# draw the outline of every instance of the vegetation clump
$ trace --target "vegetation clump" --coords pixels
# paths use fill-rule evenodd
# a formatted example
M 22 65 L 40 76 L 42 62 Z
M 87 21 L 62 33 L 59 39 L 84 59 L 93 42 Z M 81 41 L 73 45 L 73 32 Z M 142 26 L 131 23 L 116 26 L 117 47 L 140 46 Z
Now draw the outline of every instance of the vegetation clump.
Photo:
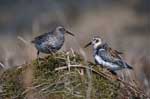
M 28 98 L 37 99 L 84 99 L 88 97 L 91 99 L 114 99 L 123 97 L 119 95 L 124 92 L 123 87 L 121 87 L 121 81 L 117 80 L 117 78 L 101 68 L 92 63 L 85 63 L 83 58 L 78 54 L 76 53 L 66 52 L 63 52 L 59 53 L 55 53 L 57 54 L 47 56 L 47 57 L 34 60 L 29 64 L 25 64 L 19 67 L 10 68 L 10 69 L 2 71 L 0 75 L 1 79 L 0 80 L 0 87 L 1 89 L 0 94 L 0 98 L 7 99 L 24 99 Z M 136 93 L 132 93 L 131 97 L 137 97 Z M 88 74 L 89 72 L 90 76 Z
M 23 79 L 22 81 L 23 73 L 23 69 L 12 68 L 4 71 L 2 71 L 2 72 L 0 76 L 1 76 L 0 79 L 1 77 L 0 82 L 0 86 L 1 90 L 0 95 L 1 98 L 4 99 L 7 97 L 11 97 L 12 99 L 15 98 L 20 98 L 22 97 L 21 93 L 25 90 L 23 87 Z

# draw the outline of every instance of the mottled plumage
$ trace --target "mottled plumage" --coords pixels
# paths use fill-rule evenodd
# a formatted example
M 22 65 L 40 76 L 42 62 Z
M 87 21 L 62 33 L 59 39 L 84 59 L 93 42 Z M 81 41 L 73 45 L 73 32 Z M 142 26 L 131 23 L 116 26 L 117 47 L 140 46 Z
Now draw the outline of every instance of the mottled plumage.
M 94 39 L 84 47 L 86 47 L 92 44 L 93 46 L 94 53 L 93 55 L 96 63 L 100 65 L 101 65 L 109 70 L 114 74 L 116 74 L 115 72 L 116 70 L 120 70 L 124 68 L 127 68 L 132 69 L 132 67 L 122 60 L 122 58 L 120 54 L 122 54 L 122 52 L 120 52 L 111 48 L 112 47 L 109 47 L 107 43 L 102 43 L 102 42 L 101 38 L 97 37 L 94 37 L 96 38 L 92 38 Z
M 102 48 L 104 48 L 112 57 L 121 59 L 121 54 L 124 54 L 121 52 L 116 50 L 111 48 L 112 47 L 109 47 L 107 43 L 103 43 L 105 44 L 101 44 L 97 49 L 99 49 L 99 47 Z
M 37 54 L 38 56 L 39 52 L 45 53 L 47 54 L 51 54 L 56 52 L 63 46 L 65 39 L 64 34 L 67 33 L 73 36 L 75 35 L 65 29 L 64 27 L 60 26 L 59 26 L 57 27 L 52 31 L 47 33 L 44 33 L 44 34 L 37 37 L 32 41 L 31 42 L 35 44 L 36 49 L 38 50 Z

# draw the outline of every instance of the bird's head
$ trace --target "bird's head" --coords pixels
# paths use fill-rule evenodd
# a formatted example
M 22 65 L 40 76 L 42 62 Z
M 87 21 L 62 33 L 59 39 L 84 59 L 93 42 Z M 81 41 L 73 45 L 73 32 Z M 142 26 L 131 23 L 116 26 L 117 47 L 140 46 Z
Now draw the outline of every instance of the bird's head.
M 94 49 L 95 49 L 101 45 L 102 43 L 102 39 L 100 37 L 97 36 L 93 37 L 93 38 L 89 43 L 85 45 L 85 48 L 89 46 L 89 45 L 93 45 Z
M 66 34 L 65 33 L 72 35 L 70 36 L 76 36 L 74 34 L 67 30 L 62 26 L 58 26 L 56 29 L 56 31 Z

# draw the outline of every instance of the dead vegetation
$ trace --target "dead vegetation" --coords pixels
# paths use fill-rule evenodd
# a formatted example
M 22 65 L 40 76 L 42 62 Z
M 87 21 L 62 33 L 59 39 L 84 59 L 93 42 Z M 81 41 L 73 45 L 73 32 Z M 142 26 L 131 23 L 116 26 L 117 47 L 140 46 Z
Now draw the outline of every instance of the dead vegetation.
M 62 52 L 60 53 L 55 54 L 52 56 L 48 56 L 44 58 L 40 58 L 39 61 L 35 60 L 32 61 L 32 63 L 23 65 L 18 67 L 14 67 L 10 69 L 4 70 L 3 69 L 0 73 L 1 80 L 0 78 L 0 98 L 5 99 L 124 99 L 128 98 L 133 99 L 147 99 L 148 97 L 143 93 L 141 89 L 134 85 L 132 85 L 112 75 L 107 70 L 100 68 L 94 64 L 92 63 L 85 63 L 84 59 L 78 54 L 73 52 Z

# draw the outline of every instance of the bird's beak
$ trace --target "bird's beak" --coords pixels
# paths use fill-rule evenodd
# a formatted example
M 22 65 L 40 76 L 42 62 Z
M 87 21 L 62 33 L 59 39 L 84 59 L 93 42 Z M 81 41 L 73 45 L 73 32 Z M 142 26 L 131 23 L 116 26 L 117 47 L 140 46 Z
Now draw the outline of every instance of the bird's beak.
M 83 47 L 86 48 L 92 44 L 92 42 L 90 42 Z
M 72 36 L 76 36 L 74 34 L 66 30 L 66 33 L 71 35 Z

